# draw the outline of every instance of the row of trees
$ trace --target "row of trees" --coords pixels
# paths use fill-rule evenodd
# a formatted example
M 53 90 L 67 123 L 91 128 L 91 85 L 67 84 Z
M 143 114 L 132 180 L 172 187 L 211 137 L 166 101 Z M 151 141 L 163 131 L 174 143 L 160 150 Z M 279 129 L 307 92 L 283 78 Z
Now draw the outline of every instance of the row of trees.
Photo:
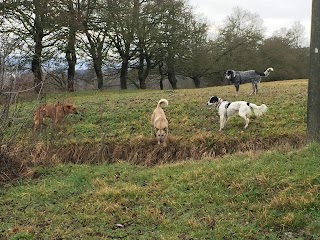
M 128 69 L 133 68 L 137 69 L 138 86 L 142 89 L 146 88 L 146 82 L 151 72 L 156 70 L 161 75 L 160 88 L 163 88 L 162 81 L 166 76 L 173 89 L 177 88 L 177 74 L 192 78 L 196 87 L 200 87 L 200 81 L 207 78 L 212 86 L 222 79 L 221 75 L 227 69 L 258 69 L 263 71 L 268 67 L 272 67 L 276 70 L 271 79 L 307 78 L 308 49 L 301 46 L 300 38 L 303 34 L 303 27 L 298 22 L 290 29 L 282 28 L 270 38 L 266 38 L 262 19 L 257 15 L 236 7 L 212 39 L 208 38 L 208 24 L 202 21 L 198 21 L 191 8 L 184 0 L 6 0 L 0 4 L 1 18 L 0 27 L 3 62 L 13 56 L 19 56 L 20 63 L 31 62 L 31 69 L 33 73 L 35 89 L 39 92 L 43 76 L 42 72 L 44 63 L 49 61 L 58 63 L 63 55 L 67 77 L 67 91 L 74 91 L 74 83 L 77 63 L 80 58 L 90 61 L 96 75 L 98 89 L 104 88 L 104 72 L 120 63 L 120 83 L 121 89 L 127 89 Z

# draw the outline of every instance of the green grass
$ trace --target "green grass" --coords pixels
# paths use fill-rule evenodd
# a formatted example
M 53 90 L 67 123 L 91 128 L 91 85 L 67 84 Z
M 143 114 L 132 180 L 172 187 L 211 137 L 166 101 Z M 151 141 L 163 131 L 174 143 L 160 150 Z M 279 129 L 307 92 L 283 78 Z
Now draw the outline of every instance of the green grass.
M 314 144 L 306 145 L 307 80 L 266 83 L 261 83 L 259 95 L 249 97 L 250 84 L 241 86 L 241 95 L 236 98 L 233 86 L 171 91 L 88 91 L 47 96 L 48 102 L 68 101 L 76 104 L 81 114 L 67 117 L 66 122 L 53 131 L 49 125 L 40 132 L 32 134 L 32 112 L 38 103 L 34 101 L 22 101 L 15 123 L 4 130 L 4 141 L 12 132 L 17 131 L 8 159 L 0 162 L 1 179 L 18 177 L 17 181 L 0 187 L 0 239 L 183 239 L 320 239 L 320 146 Z M 243 132 L 244 121 L 236 117 L 229 120 L 223 132 L 218 132 L 219 124 L 214 110 L 205 105 L 211 95 L 216 95 L 228 101 L 244 100 L 258 104 L 264 103 L 270 108 L 263 118 L 252 118 L 248 129 Z M 169 124 L 170 140 L 167 148 L 157 146 L 150 132 L 150 118 L 159 98 L 167 98 L 170 105 L 165 109 Z
M 288 145 L 294 148 L 304 146 L 306 141 L 307 80 L 295 80 L 291 81 L 271 82 L 261 83 L 259 95 L 255 96 L 249 96 L 251 85 L 247 84 L 241 86 L 240 96 L 236 97 L 234 86 L 224 86 L 210 88 L 160 91 L 156 90 L 96 91 L 86 91 L 64 94 L 57 94 L 47 97 L 47 102 L 65 101 L 74 103 L 78 108 L 80 115 L 67 116 L 63 124 L 52 130 L 49 119 L 45 128 L 40 132 L 32 133 L 32 111 L 39 104 L 35 101 L 23 102 L 19 117 L 25 121 L 17 121 L 5 130 L 4 138 L 18 128 L 18 133 L 14 140 L 15 151 L 31 162 L 41 163 L 51 161 L 53 157 L 56 162 L 112 162 L 120 160 L 150 164 L 176 161 L 187 158 L 199 159 L 205 156 L 215 156 L 242 151 L 261 150 L 276 148 Z M 211 95 L 216 95 L 228 101 L 245 100 L 259 105 L 263 103 L 269 107 L 268 112 L 260 118 L 252 117 L 248 129 L 243 130 L 244 120 L 238 117 L 231 118 L 222 132 L 218 132 L 219 124 L 216 110 L 206 104 Z M 165 151 L 157 147 L 151 131 L 150 120 L 151 114 L 160 98 L 168 98 L 169 106 L 165 109 L 169 124 L 169 131 L 170 141 Z
M 77 106 L 81 115 L 67 116 L 69 124 L 64 124 L 52 133 L 59 139 L 58 144 L 67 144 L 71 141 L 79 144 L 88 142 L 95 143 L 100 141 L 103 136 L 114 142 L 129 142 L 133 137 L 145 136 L 150 137 L 150 119 L 152 112 L 160 98 L 167 98 L 170 104 L 166 109 L 166 114 L 169 121 L 170 134 L 175 137 L 189 140 L 197 135 L 207 135 L 207 138 L 224 135 L 232 138 L 240 132 L 245 136 L 250 136 L 257 133 L 262 137 L 267 137 L 280 134 L 295 134 L 300 135 L 305 133 L 305 126 L 307 95 L 307 81 L 296 80 L 279 82 L 265 83 L 260 84 L 261 92 L 256 96 L 249 96 L 250 88 L 249 84 L 241 86 L 241 94 L 236 98 L 234 86 L 226 86 L 210 88 L 167 91 L 144 90 L 136 91 L 129 90 L 125 91 L 88 91 L 48 96 L 46 101 L 55 102 L 56 100 L 74 102 Z M 244 124 L 243 120 L 239 118 L 234 118 L 228 122 L 226 128 L 222 134 L 218 133 L 219 125 L 215 109 L 205 106 L 211 95 L 216 95 L 228 101 L 244 100 L 258 104 L 265 103 L 269 108 L 269 112 L 261 118 L 253 118 L 248 131 L 242 132 Z M 49 120 L 46 130 L 41 133 L 32 134 L 32 111 L 37 105 L 36 101 L 29 104 L 25 103 L 20 116 L 25 118 L 21 140 L 23 144 L 31 138 L 35 141 L 43 141 L 45 136 L 51 129 Z
M 320 239 L 320 146 L 312 144 L 302 149 L 289 152 L 285 154 L 275 151 L 262 153 L 258 155 L 246 154 L 238 154 L 214 160 L 189 161 L 152 167 L 140 166 L 123 163 L 95 166 L 66 164 L 48 168 L 38 167 L 36 171 L 37 179 L 20 181 L 14 185 L 0 188 L 0 239 Z

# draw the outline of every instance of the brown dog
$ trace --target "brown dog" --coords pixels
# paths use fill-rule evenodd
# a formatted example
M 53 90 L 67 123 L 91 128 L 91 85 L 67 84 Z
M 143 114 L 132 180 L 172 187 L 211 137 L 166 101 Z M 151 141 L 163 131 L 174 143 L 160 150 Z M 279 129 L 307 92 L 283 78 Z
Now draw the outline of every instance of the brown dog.
M 166 99 L 162 99 L 158 102 L 157 106 L 153 112 L 152 116 L 151 117 L 151 125 L 153 126 L 155 135 L 158 142 L 158 144 L 164 143 L 163 144 L 165 147 L 166 145 L 166 141 L 168 134 L 168 122 L 166 118 L 165 114 L 162 108 L 168 106 L 168 102 Z
M 59 123 L 63 117 L 69 114 L 78 114 L 76 107 L 72 104 L 68 104 L 57 102 L 59 103 L 53 104 L 45 104 L 37 108 L 34 112 L 34 131 L 40 126 L 42 125 L 45 118 L 51 118 L 53 122 L 53 126 Z

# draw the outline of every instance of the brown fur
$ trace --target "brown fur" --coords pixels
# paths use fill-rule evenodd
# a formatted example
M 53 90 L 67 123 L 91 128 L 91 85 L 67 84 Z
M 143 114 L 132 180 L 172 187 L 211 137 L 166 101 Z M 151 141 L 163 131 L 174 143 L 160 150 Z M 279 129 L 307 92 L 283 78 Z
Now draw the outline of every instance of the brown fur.
M 158 102 L 157 106 L 153 112 L 152 116 L 151 117 L 151 124 L 153 127 L 156 138 L 159 144 L 163 143 L 164 146 L 166 146 L 166 142 L 168 135 L 168 122 L 166 118 L 165 114 L 161 106 L 166 106 L 168 105 L 168 101 L 166 99 L 162 99 Z
M 68 104 L 57 102 L 59 103 L 53 104 L 45 104 L 37 108 L 34 112 L 34 119 L 33 117 L 34 123 L 34 131 L 40 126 L 42 125 L 45 118 L 51 118 L 53 122 L 53 126 L 59 123 L 63 117 L 69 114 L 78 114 L 76 107 L 72 104 Z

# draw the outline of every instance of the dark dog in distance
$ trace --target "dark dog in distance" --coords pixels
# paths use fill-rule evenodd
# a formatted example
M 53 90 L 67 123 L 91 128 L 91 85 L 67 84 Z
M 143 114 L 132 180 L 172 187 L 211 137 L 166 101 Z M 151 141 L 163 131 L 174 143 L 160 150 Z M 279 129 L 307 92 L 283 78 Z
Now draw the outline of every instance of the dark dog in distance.
M 267 77 L 275 69 L 271 68 L 268 68 L 262 73 L 255 70 L 242 71 L 228 70 L 225 73 L 225 77 L 229 82 L 235 86 L 236 90 L 236 93 L 238 96 L 240 84 L 248 83 L 252 82 L 252 92 L 250 95 L 254 94 L 255 96 L 258 92 L 258 85 L 260 82 L 262 77 Z

